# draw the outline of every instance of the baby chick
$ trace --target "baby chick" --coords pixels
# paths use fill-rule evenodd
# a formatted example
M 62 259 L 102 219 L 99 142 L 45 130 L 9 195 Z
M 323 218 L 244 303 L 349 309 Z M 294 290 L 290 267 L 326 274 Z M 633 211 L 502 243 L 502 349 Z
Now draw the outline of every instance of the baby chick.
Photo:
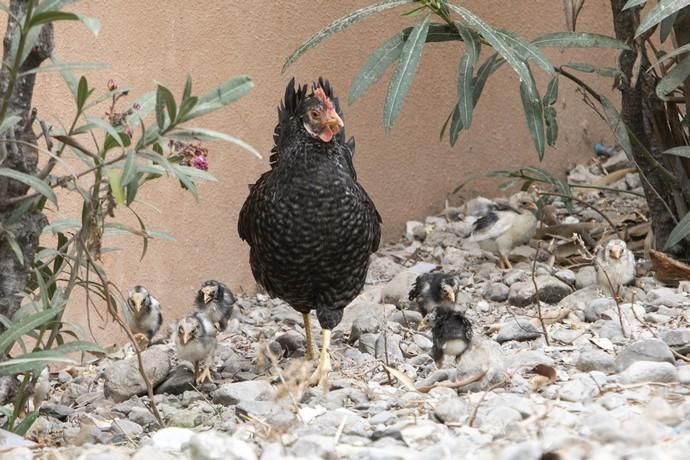
M 426 273 L 418 276 L 413 287 L 410 291 L 408 296 L 411 301 L 416 302 L 420 312 L 425 316 L 438 306 L 442 305 L 450 307 L 455 306 L 456 296 L 460 288 L 459 281 L 456 276 L 440 272 Z
M 144 337 L 148 345 L 160 328 L 162 323 L 162 315 L 160 303 L 157 299 L 150 294 L 147 289 L 140 285 L 136 285 L 129 292 L 126 304 L 128 308 L 127 322 L 137 342 L 143 342 Z
M 431 356 L 434 360 L 438 368 L 442 368 L 444 356 L 452 356 L 457 363 L 464 352 L 469 348 L 473 334 L 471 322 L 460 312 L 452 308 L 443 305 L 436 310 L 432 330 L 432 343 Z
M 179 359 L 193 363 L 195 381 L 198 386 L 207 379 L 212 382 L 212 378 L 210 368 L 212 364 L 217 342 L 216 335 L 217 331 L 214 325 L 207 315 L 201 312 L 196 312 L 187 316 L 179 321 L 177 331 L 175 335 L 175 343 Z
M 599 251 L 596 257 L 595 263 L 595 267 L 597 271 L 597 280 L 601 289 L 614 295 L 619 295 L 621 287 L 630 283 L 634 280 L 635 274 L 635 259 L 632 251 L 628 250 L 625 241 L 618 239 L 612 239 L 607 244 L 604 249 Z
M 196 310 L 206 313 L 209 319 L 216 325 L 218 325 L 218 331 L 221 332 L 225 330 L 228 322 L 233 310 L 233 305 L 236 300 L 232 292 L 223 283 L 213 280 L 209 280 L 204 282 L 199 290 L 195 299 Z
M 513 248 L 519 245 L 528 243 L 536 232 L 537 220 L 533 212 L 538 208 L 528 192 L 519 192 L 511 196 L 507 205 L 496 201 L 488 213 L 474 222 L 473 230 L 469 240 L 479 242 L 480 247 L 499 256 L 499 267 L 507 269 L 513 268 L 507 257 Z

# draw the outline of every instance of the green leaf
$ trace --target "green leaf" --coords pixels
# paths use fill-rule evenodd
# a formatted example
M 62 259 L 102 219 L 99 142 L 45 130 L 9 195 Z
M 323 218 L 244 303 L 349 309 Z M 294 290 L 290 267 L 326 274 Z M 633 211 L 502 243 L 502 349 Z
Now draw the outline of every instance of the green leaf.
M 43 12 L 53 10 L 61 10 L 63 7 L 76 2 L 77 0 L 41 0 L 35 8 L 35 13 Z
M 588 63 L 570 62 L 562 66 L 574 69 L 578 71 L 589 73 L 596 73 L 602 76 L 607 77 L 612 77 L 625 76 L 618 68 L 606 67 L 597 67 L 592 65 Z
M 133 101 L 129 108 L 130 110 L 136 104 L 140 105 L 138 110 L 132 110 L 132 113 L 126 119 L 128 125 L 132 127 L 133 129 L 139 126 L 144 118 L 155 108 L 156 96 L 156 91 L 149 91 Z
M 186 79 L 185 84 L 183 91 L 182 100 L 183 102 L 188 99 L 191 95 L 192 89 L 192 80 L 191 75 L 188 74 Z
M 238 99 L 248 93 L 254 85 L 249 76 L 243 75 L 232 78 L 204 95 L 199 97 L 195 108 L 186 116 L 177 121 L 181 122 L 187 121 L 216 110 Z
M 632 155 L 633 151 L 632 146 L 627 128 L 619 113 L 606 97 L 602 96 L 600 102 L 603 108 L 607 123 L 614 134 L 619 144 L 628 155 Z
M 14 375 L 26 372 L 35 372 L 39 371 L 49 364 L 56 363 L 61 363 L 74 365 L 77 362 L 72 359 L 67 358 L 63 354 L 50 351 L 39 351 L 20 356 L 0 363 L 0 376 L 9 375 Z
M 12 430 L 15 434 L 21 436 L 25 436 L 28 431 L 36 420 L 38 418 L 39 414 L 38 408 L 26 415 L 22 421 Z
M 544 35 L 532 41 L 533 45 L 540 47 L 573 48 L 609 48 L 625 50 L 630 50 L 629 46 L 623 42 L 614 38 L 607 36 L 598 34 L 581 32 L 557 32 Z
M 635 39 L 645 32 L 658 24 L 666 18 L 674 14 L 684 8 L 690 5 L 690 0 L 659 0 L 657 4 L 652 9 L 641 21 L 635 33 Z
M 558 127 L 556 113 L 556 109 L 552 105 L 548 105 L 544 107 L 544 119 L 546 126 L 546 141 L 548 145 L 552 147 L 555 146 L 558 135 Z
M 539 157 L 540 162 L 543 158 L 545 145 L 544 123 L 543 119 L 541 99 L 536 91 L 536 85 L 530 73 L 530 80 L 521 82 L 520 87 L 520 92 L 530 135 L 532 138 Z
M 558 76 L 554 75 L 550 80 L 548 84 L 547 89 L 543 98 L 543 106 L 553 106 L 557 102 L 558 92 Z
M 80 14 L 77 14 L 78 19 L 82 22 L 93 35 L 97 37 L 100 31 L 101 25 L 100 21 L 96 18 L 91 17 Z
M 16 258 L 20 265 L 24 266 L 24 259 L 22 250 L 17 241 L 15 236 L 11 231 L 5 230 L 4 234 L 4 238 L 12 250 Z
M 163 129 L 163 125 L 159 113 L 159 109 L 162 113 L 162 109 L 163 105 L 167 109 L 167 113 L 171 124 L 173 124 L 176 118 L 177 109 L 173 94 L 169 89 L 161 85 L 158 85 L 156 99 L 156 115 L 159 128 Z M 165 119 L 163 114 L 163 123 Z
M 107 174 L 109 185 L 116 203 L 119 205 L 123 204 L 125 200 L 124 191 L 123 187 L 121 183 L 121 175 L 119 171 L 113 168 L 108 170 Z
M 51 72 L 57 71 L 62 72 L 67 69 L 72 70 L 97 70 L 110 68 L 107 64 L 83 62 L 85 63 L 67 63 L 48 65 L 43 65 L 20 72 L 17 75 L 21 77 L 33 74 Z
M 76 101 L 77 99 L 77 88 L 78 86 L 76 78 L 71 69 L 68 65 L 64 63 L 53 53 L 51 53 L 50 59 L 56 66 L 61 67 L 60 71 L 62 75 L 64 81 Z
M 86 116 L 86 120 L 97 127 L 102 129 L 106 131 L 110 135 L 117 145 L 124 148 L 124 144 L 121 138 L 120 133 L 107 121 L 101 118 L 89 116 Z M 104 144 L 104 150 L 105 148 L 105 142 Z
M 136 158 L 136 154 L 134 150 L 130 150 L 127 154 L 124 164 L 123 169 L 121 180 L 121 185 L 126 186 L 136 177 L 137 169 Z
M 673 30 L 674 25 L 679 12 L 677 12 L 667 17 L 661 21 L 660 30 L 660 40 L 663 44 Z
M 495 32 L 499 36 L 525 61 L 531 60 L 546 72 L 552 76 L 555 72 L 554 67 L 546 56 L 539 49 L 539 48 L 522 37 L 510 31 L 502 29 L 496 29 Z
M 690 158 L 690 146 L 678 146 L 680 147 L 675 147 L 664 151 L 663 154 L 679 156 L 687 158 Z
M 465 44 L 465 53 L 461 58 L 459 63 L 457 89 L 459 115 L 461 124 L 464 129 L 469 129 L 471 125 L 473 108 L 474 108 L 473 71 L 474 66 L 479 56 L 480 50 L 480 42 L 473 32 L 459 23 L 455 23 L 462 38 Z
M 451 146 L 454 146 L 457 141 L 460 132 L 463 128 L 460 112 L 459 106 L 456 104 L 452 114 L 450 127 L 449 138 Z
M 5 354 L 14 343 L 15 341 L 28 332 L 33 330 L 45 324 L 57 315 L 63 308 L 50 308 L 25 317 L 19 321 L 14 323 L 11 329 L 8 329 L 1 334 L 0 335 L 0 353 Z
M 218 140 L 228 142 L 236 145 L 246 150 L 261 160 L 261 154 L 249 144 L 236 137 L 223 133 L 203 128 L 185 128 L 175 130 L 165 135 L 167 137 L 180 140 L 190 141 L 188 140 L 211 141 Z
M 95 343 L 84 341 L 77 340 L 75 341 L 69 342 L 59 346 L 52 348 L 52 351 L 62 353 L 87 352 L 97 354 L 105 354 L 106 352 L 104 349 Z
M 671 93 L 675 91 L 675 89 L 682 85 L 689 76 L 690 78 L 690 58 L 686 57 L 673 67 L 659 82 L 656 87 L 656 93 L 659 98 L 665 101 Z
M 398 66 L 390 81 L 390 82 L 384 106 L 384 130 L 389 132 L 392 127 L 395 120 L 399 114 L 405 96 L 411 84 L 417 69 L 428 30 L 430 16 L 427 16 L 416 25 L 403 47 Z
M 668 249 L 684 239 L 690 234 L 690 211 L 678 223 L 671 232 L 667 241 L 664 247 L 665 250 Z
M 372 53 L 353 80 L 348 95 L 348 102 L 351 104 L 358 98 L 372 85 L 377 82 L 389 66 L 394 62 L 399 59 L 405 42 L 403 38 L 402 33 L 398 33 L 386 41 Z
M 644 5 L 644 4 L 648 0 L 629 0 L 624 6 L 622 10 L 623 11 L 627 10 L 631 8 Z
M 79 17 L 74 13 L 58 11 L 46 11 L 33 15 L 29 24 L 29 27 L 32 28 L 36 27 L 40 25 L 52 22 L 70 20 L 79 20 Z
M 178 173 L 181 172 L 186 176 L 192 178 L 210 182 L 216 182 L 217 180 L 214 176 L 207 172 L 193 167 L 181 165 L 173 165 L 173 167 Z
M 192 96 L 185 99 L 180 105 L 178 113 L 178 119 L 183 119 L 193 110 L 197 103 L 198 97 Z
M 0 136 L 16 126 L 18 122 L 22 120 L 21 116 L 13 115 L 7 115 L 0 124 Z
M 88 97 L 91 93 L 88 87 L 88 83 L 85 76 L 82 76 L 79 81 L 78 85 L 77 94 L 77 109 L 80 113 Z
M 339 32 L 369 16 L 380 12 L 407 4 L 413 3 L 413 0 L 386 0 L 379 3 L 359 9 L 349 14 L 334 21 L 318 32 L 303 43 L 287 58 L 280 73 L 284 73 L 286 69 L 307 51 L 335 33 Z
M 143 177 L 143 173 L 138 172 L 134 175 L 134 179 L 126 186 L 126 205 L 129 206 L 133 202 L 136 197 L 141 177 Z
M 11 178 L 24 184 L 32 188 L 37 192 L 45 197 L 57 206 L 57 199 L 55 194 L 48 184 L 35 176 L 11 169 L 7 168 L 0 168 L 0 176 Z
M 686 44 L 673 50 L 662 56 L 656 61 L 650 67 L 655 67 L 662 62 L 666 60 L 674 57 L 678 55 L 690 52 L 690 43 Z

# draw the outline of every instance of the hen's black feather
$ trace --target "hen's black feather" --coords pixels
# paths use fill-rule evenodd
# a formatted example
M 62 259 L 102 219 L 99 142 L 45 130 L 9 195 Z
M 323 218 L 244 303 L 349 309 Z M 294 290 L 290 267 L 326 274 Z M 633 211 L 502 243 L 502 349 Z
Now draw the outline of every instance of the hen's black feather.
M 342 129 L 329 143 L 310 135 L 304 127 L 302 116 L 305 107 L 313 96 L 313 90 L 320 87 L 331 100 L 339 116 L 341 110 L 328 82 L 320 78 L 308 95 L 306 85 L 296 86 L 293 78 L 288 85 L 278 113 L 279 122 L 274 131 L 274 143 L 270 163 L 271 169 L 263 174 L 250 189 L 250 193 L 240 212 L 238 226 L 239 236 L 250 244 L 250 264 L 255 278 L 272 296 L 282 298 L 298 311 L 307 312 L 315 308 L 322 328 L 331 329 L 341 321 L 343 308 L 357 296 L 364 284 L 370 254 L 378 248 L 380 237 L 380 216 L 368 194 L 358 182 L 352 161 L 353 140 L 346 143 Z

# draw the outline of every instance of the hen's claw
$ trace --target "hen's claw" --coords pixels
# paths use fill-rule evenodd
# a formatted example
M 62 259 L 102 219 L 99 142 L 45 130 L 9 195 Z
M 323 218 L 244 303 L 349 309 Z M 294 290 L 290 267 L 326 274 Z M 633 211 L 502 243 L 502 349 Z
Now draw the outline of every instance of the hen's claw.
M 311 376 L 309 380 L 310 385 L 320 385 L 327 389 L 328 387 L 328 374 L 332 369 L 330 355 L 328 350 L 330 345 L 331 331 L 326 329 L 322 329 L 323 343 L 318 365 L 316 369 Z

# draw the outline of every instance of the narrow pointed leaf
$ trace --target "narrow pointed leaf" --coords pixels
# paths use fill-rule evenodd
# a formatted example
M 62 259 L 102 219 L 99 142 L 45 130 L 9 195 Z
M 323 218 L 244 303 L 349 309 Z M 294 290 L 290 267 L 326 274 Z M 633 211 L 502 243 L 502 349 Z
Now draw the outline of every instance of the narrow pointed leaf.
M 162 103 L 166 108 L 170 123 L 172 123 L 176 119 L 177 111 L 176 103 L 173 95 L 171 91 L 167 88 L 159 84 L 157 88 L 157 94 L 156 109 L 158 112 L 159 98 L 162 99 Z M 160 123 L 159 127 L 163 127 Z M 158 119 L 158 113 L 157 116 Z
M 93 35 L 97 37 L 101 29 L 101 25 L 100 21 L 96 18 L 80 14 L 77 14 L 78 19 L 82 22 Z
M 652 9 L 641 21 L 635 33 L 635 38 L 639 37 L 643 33 L 660 23 L 666 18 L 674 14 L 684 8 L 690 5 L 690 0 L 659 0 L 657 4 Z
M 410 87 L 418 66 L 427 35 L 430 17 L 428 16 L 417 24 L 408 38 L 403 47 L 398 66 L 391 79 L 385 101 L 384 108 L 384 131 L 390 131 L 400 111 L 405 96 Z
M 77 95 L 77 88 L 78 86 L 76 78 L 70 67 L 61 61 L 59 57 L 54 54 L 50 56 L 51 61 L 57 66 L 63 66 L 60 71 L 62 75 L 64 81 L 76 101 Z
M 113 168 L 108 171 L 107 175 L 110 188 L 116 203 L 119 205 L 124 203 L 125 199 L 124 190 L 121 183 L 121 173 L 117 170 Z
M 632 155 L 633 152 L 630 137 L 626 126 L 618 112 L 608 99 L 602 96 L 601 101 L 609 128 L 612 130 L 620 146 L 625 150 L 628 155 Z
M 127 154 L 127 156 L 124 163 L 121 180 L 121 186 L 127 186 L 136 176 L 137 171 L 136 158 L 136 154 L 134 150 L 130 150 Z
M 377 82 L 386 70 L 391 64 L 399 59 L 405 42 L 401 33 L 398 33 L 386 41 L 372 53 L 353 80 L 348 95 L 348 101 L 351 105 L 357 99 L 372 85 Z
M 623 11 L 627 10 L 634 7 L 641 6 L 645 4 L 647 0 L 629 0 L 624 6 L 622 10 Z
M 667 241 L 663 249 L 668 249 L 681 241 L 687 237 L 690 233 L 690 211 L 678 223 L 671 232 Z
M 551 75 L 555 73 L 554 67 L 546 56 L 541 51 L 538 47 L 516 34 L 510 31 L 501 29 L 496 29 L 495 31 L 522 59 L 526 61 L 530 60 L 534 62 L 547 73 Z
M 32 188 L 53 203 L 57 205 L 57 199 L 55 194 L 47 183 L 32 175 L 11 169 L 7 168 L 0 168 L 0 176 L 7 177 L 18 181 Z
M 681 46 L 662 56 L 656 61 L 650 67 L 655 67 L 665 60 L 669 59 L 682 54 L 690 52 L 690 42 L 688 44 Z
M 182 97 L 182 101 L 184 101 L 188 99 L 191 95 L 192 89 L 192 80 L 191 75 L 187 75 L 184 88 Z
M 679 12 L 677 12 L 667 17 L 661 21 L 660 30 L 660 40 L 663 44 L 673 30 L 673 27 Z
M 48 23 L 52 22 L 70 20 L 79 20 L 79 17 L 74 13 L 59 11 L 46 11 L 33 15 L 29 24 L 29 27 L 32 28 Z
M 471 125 L 474 105 L 474 95 L 473 84 L 474 86 L 473 72 L 474 66 L 479 56 L 480 50 L 480 42 L 473 32 L 457 22 L 456 26 L 465 43 L 465 53 L 461 58 L 459 63 L 457 89 L 459 115 L 461 123 L 464 129 L 469 129 Z
M 544 95 L 543 100 L 543 106 L 550 106 L 554 105 L 557 101 L 558 95 L 558 76 L 554 75 L 549 82 L 547 86 L 547 89 Z
M 549 105 L 544 107 L 544 119 L 546 126 L 546 141 L 549 146 L 553 147 L 556 143 L 558 135 L 558 127 L 556 114 L 556 110 L 553 106 Z
M 609 48 L 627 50 L 631 49 L 624 42 L 608 36 L 598 34 L 581 32 L 557 32 L 547 34 L 539 37 L 532 41 L 532 44 L 538 47 L 575 48 Z
M 31 412 L 25 416 L 23 420 L 12 430 L 16 435 L 23 436 L 27 433 L 40 414 L 38 408 L 32 412 Z
M 88 122 L 106 131 L 110 135 L 117 145 L 123 148 L 124 144 L 120 135 L 116 129 L 107 121 L 101 118 L 88 116 L 86 118 Z
M 77 111 L 81 111 L 90 93 L 89 92 L 88 83 L 85 77 L 83 75 L 79 81 L 78 85 L 77 94 Z
M 675 147 L 667 150 L 663 152 L 663 154 L 679 156 L 687 158 L 690 158 L 690 146 L 678 146 L 680 147 Z
M 61 310 L 61 308 L 50 308 L 52 309 L 43 310 L 31 315 L 25 317 L 17 322 L 13 323 L 12 328 L 5 330 L 0 336 L 0 352 L 6 353 L 15 341 L 25 334 L 39 327 L 56 316 Z
M 176 130 L 168 134 L 167 137 L 182 140 L 211 140 L 209 141 L 218 140 L 228 142 L 236 145 L 244 149 L 255 156 L 260 159 L 262 158 L 261 154 L 249 144 L 236 137 L 223 133 L 203 128 L 186 128 L 184 129 Z
M 530 135 L 531 136 L 538 154 L 540 161 L 543 159 L 545 144 L 545 139 L 544 124 L 542 110 L 542 104 L 539 95 L 536 91 L 536 86 L 533 79 L 530 74 L 530 80 L 521 82 L 520 87 L 520 92 Z
M 18 115 L 7 115 L 0 124 L 0 135 L 1 135 L 13 128 L 14 128 L 21 119 Z
M 454 146 L 459 136 L 459 133 L 463 128 L 462 122 L 460 114 L 460 110 L 457 103 L 452 114 L 450 126 L 449 138 L 451 146 Z
M 218 109 L 238 99 L 248 93 L 254 86 L 249 76 L 241 75 L 230 79 L 207 93 L 199 97 L 195 108 L 184 117 L 180 122 L 187 121 Z
M 665 100 L 675 89 L 684 84 L 685 80 L 690 76 L 690 58 L 685 57 L 666 74 L 656 86 L 656 93 L 659 98 Z
M 386 10 L 413 3 L 413 0 L 388 0 L 359 9 L 349 14 L 334 21 L 318 32 L 303 43 L 287 58 L 280 73 L 284 73 L 286 69 L 307 51 L 335 33 L 339 32 L 369 16 Z

